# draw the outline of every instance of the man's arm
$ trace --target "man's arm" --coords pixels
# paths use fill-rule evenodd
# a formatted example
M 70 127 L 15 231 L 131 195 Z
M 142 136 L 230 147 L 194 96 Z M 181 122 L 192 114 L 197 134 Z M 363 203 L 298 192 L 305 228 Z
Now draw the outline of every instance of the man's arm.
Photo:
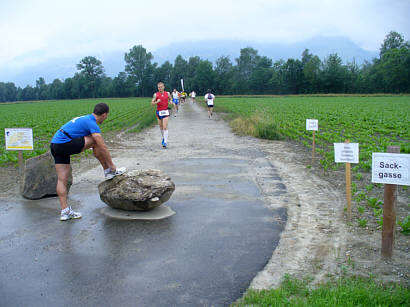
M 161 100 L 157 99 L 156 98 L 156 94 L 154 93 L 151 103 L 153 105 L 159 104 L 157 103 Z
M 167 91 L 168 97 L 168 103 L 170 103 L 171 102 L 174 106 L 173 98 L 172 100 L 172 96 L 169 91 L 168 93 Z
M 116 167 L 112 161 L 112 159 L 109 151 L 100 133 L 92 133 L 91 136 L 99 149 L 103 159 L 104 159 L 110 169 L 114 171 L 116 170 Z

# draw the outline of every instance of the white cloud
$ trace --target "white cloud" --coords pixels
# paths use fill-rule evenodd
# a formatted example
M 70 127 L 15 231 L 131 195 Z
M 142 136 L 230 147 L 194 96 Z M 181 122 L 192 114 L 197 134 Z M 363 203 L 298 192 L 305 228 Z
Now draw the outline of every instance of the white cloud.
M 151 51 L 175 41 L 183 42 L 206 39 L 240 39 L 271 42 L 295 42 L 317 35 L 333 36 L 338 35 L 348 37 L 365 49 L 377 50 L 385 36 L 390 30 L 397 30 L 409 39 L 410 23 L 407 17 L 410 7 L 410 2 L 405 0 L 355 0 L 337 1 L 333 0 L 315 1 L 292 0 L 286 1 L 273 0 L 233 1 L 210 0 L 206 1 L 178 0 L 171 1 L 159 0 L 155 1 L 99 0 L 84 1 L 80 0 L 63 1 L 41 0 L 29 0 L 17 1 L 7 0 L 0 3 L 0 34 L 2 47 L 0 49 L 0 66 L 7 66 L 11 67 L 29 65 L 55 57 L 79 55 L 118 50 L 126 51 L 134 45 L 141 44 Z

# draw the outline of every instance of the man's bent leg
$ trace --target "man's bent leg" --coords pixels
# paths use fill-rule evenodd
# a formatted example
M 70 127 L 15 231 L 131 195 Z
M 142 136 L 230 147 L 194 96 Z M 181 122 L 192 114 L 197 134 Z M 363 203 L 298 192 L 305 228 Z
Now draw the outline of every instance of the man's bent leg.
M 104 158 L 104 156 L 101 151 L 101 150 L 96 144 L 92 137 L 88 136 L 85 136 L 84 138 L 85 142 L 84 147 L 82 151 L 84 151 L 91 148 L 93 149 L 93 153 L 102 166 L 105 171 L 109 166 L 107 162 Z
M 58 178 L 56 190 L 58 196 L 60 201 L 61 209 L 63 210 L 68 207 L 67 200 L 67 185 L 68 179 L 70 172 L 70 164 L 57 164 L 55 165 L 56 169 Z

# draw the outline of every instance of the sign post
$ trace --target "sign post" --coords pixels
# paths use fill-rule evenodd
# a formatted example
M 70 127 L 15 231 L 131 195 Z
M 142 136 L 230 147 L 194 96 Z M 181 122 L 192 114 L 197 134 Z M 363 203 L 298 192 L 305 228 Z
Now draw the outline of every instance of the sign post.
M 372 183 L 384 183 L 384 201 L 383 216 L 382 237 L 381 256 L 387 259 L 392 258 L 395 235 L 396 215 L 396 211 L 397 185 L 410 185 L 410 154 L 400 154 L 400 146 L 389 146 L 387 149 L 387 153 L 372 153 Z
M 351 202 L 351 168 L 350 163 L 359 163 L 359 143 L 350 143 L 349 140 L 346 140 L 345 143 L 334 143 L 335 159 L 335 163 L 345 163 L 346 169 L 345 173 L 346 179 L 346 192 L 347 206 L 348 218 L 350 221 L 352 215 Z
M 20 180 L 20 185 L 22 182 L 24 169 L 23 150 L 33 150 L 33 133 L 31 128 L 5 128 L 5 138 L 6 150 L 14 150 L 18 151 L 19 174 Z
M 313 165 L 315 154 L 315 131 L 319 130 L 318 129 L 318 120 L 316 119 L 306 119 L 306 130 L 310 131 L 310 129 L 313 133 L 312 140 L 312 165 Z

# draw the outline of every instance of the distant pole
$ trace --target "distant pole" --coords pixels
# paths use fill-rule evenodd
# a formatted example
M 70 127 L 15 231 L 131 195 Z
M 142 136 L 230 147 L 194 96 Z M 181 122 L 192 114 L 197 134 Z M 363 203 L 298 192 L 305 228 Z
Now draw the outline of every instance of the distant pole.
M 381 254 L 383 258 L 390 259 L 392 256 L 395 237 L 396 211 L 397 185 L 391 184 L 384 184 L 384 203 L 383 214 L 382 237 L 382 241 Z M 387 146 L 387 153 L 400 153 L 400 146 Z
M 345 173 L 346 179 L 346 193 L 347 205 L 348 219 L 350 222 L 352 214 L 351 203 L 351 168 L 350 163 L 345 163 L 345 167 L 346 169 Z M 350 143 L 350 141 L 348 139 L 344 142 L 346 143 Z

